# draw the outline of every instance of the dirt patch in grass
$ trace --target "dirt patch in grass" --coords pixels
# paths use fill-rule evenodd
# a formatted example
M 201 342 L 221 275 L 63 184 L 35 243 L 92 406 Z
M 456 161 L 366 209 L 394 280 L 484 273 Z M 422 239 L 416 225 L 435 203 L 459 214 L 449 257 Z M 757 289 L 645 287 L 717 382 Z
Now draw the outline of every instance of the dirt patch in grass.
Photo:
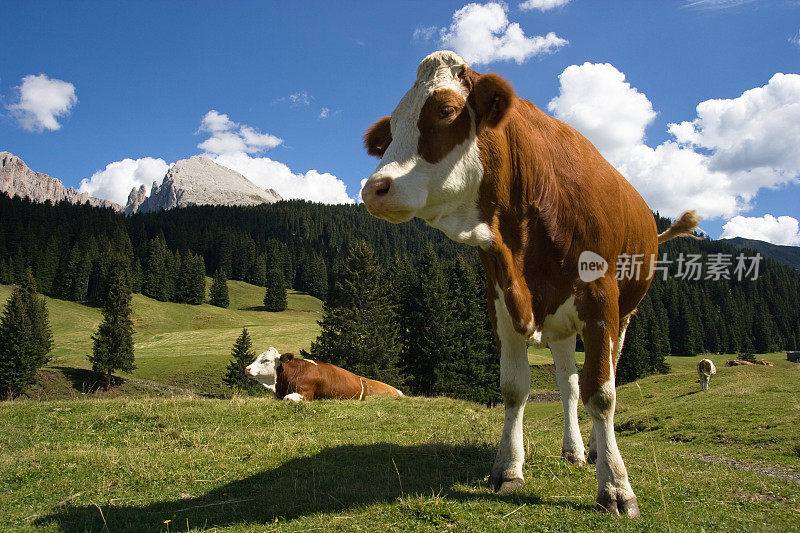
M 702 454 L 679 453 L 679 457 L 699 460 L 706 463 L 712 464 L 729 466 L 739 470 L 748 471 L 800 483 L 800 473 L 793 472 L 786 468 L 774 466 L 753 465 L 730 459 L 723 458 Z
M 559 392 L 535 392 L 530 395 L 527 402 L 555 402 L 561 400 Z
M 63 367 L 42 369 L 37 372 L 36 383 L 17 399 L 52 400 L 73 399 L 82 397 L 103 398 L 112 398 L 123 396 L 193 395 L 190 391 L 140 379 L 114 377 L 111 386 L 106 390 L 104 376 L 86 369 Z

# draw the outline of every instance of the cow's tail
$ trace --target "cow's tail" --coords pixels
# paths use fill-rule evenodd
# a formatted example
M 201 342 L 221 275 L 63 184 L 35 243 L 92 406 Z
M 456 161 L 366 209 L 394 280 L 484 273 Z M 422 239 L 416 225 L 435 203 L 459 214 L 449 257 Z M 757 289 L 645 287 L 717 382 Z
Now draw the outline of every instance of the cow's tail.
M 698 237 L 693 234 L 699 224 L 700 218 L 694 210 L 684 212 L 666 231 L 658 235 L 658 243 L 660 244 L 680 236 L 689 236 L 700 240 L 703 237 Z

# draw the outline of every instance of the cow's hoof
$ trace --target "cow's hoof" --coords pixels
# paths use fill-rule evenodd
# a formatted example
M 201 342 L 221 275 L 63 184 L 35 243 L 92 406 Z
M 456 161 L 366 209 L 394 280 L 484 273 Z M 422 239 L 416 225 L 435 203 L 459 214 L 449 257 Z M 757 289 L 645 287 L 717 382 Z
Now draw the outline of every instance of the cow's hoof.
M 588 464 L 596 464 L 597 456 L 597 451 L 593 449 L 590 449 L 587 454 L 587 456 L 586 460 Z
M 496 473 L 493 471 L 489 478 L 489 485 L 497 494 L 508 494 L 518 490 L 524 486 L 524 479 L 517 477 L 507 477 L 501 472 Z
M 578 452 L 563 450 L 562 448 L 562 459 L 563 459 L 577 466 L 584 466 L 586 463 L 585 455 L 583 451 Z
M 631 518 L 635 518 L 640 516 L 640 512 L 636 496 L 631 492 L 614 488 L 601 491 L 598 495 L 596 501 L 598 510 L 606 512 L 610 514 L 625 516 Z

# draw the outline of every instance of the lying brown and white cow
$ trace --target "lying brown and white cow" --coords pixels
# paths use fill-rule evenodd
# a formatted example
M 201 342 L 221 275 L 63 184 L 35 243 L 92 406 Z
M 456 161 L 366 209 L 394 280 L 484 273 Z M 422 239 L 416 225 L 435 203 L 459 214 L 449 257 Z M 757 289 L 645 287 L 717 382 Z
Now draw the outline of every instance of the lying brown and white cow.
M 771 362 L 764 359 L 757 361 L 757 364 L 767 366 L 774 366 L 774 363 Z
M 743 360 L 737 360 L 739 359 L 735 360 L 727 360 L 724 366 L 728 367 L 739 366 L 753 366 L 755 363 Z
M 523 413 L 531 382 L 526 349 L 528 341 L 550 346 L 566 416 L 562 455 L 575 463 L 585 463 L 585 451 L 576 416 L 579 393 L 593 420 L 589 457 L 597 460 L 598 506 L 610 512 L 635 516 L 640 513 L 614 436 L 615 370 L 630 317 L 650 286 L 654 259 L 659 243 L 692 232 L 699 220 L 693 212 L 686 213 L 664 233 L 658 236 L 652 212 L 633 186 L 603 158 L 590 142 L 570 126 L 545 114 L 531 103 L 517 97 L 511 85 L 499 75 L 476 73 L 454 52 L 440 51 L 427 56 L 418 67 L 416 80 L 390 116 L 378 120 L 363 136 L 368 153 L 382 159 L 363 187 L 361 197 L 372 215 L 397 223 L 419 216 L 454 240 L 478 247 L 486 273 L 489 311 L 500 352 L 501 386 L 505 409 L 505 424 L 489 482 L 502 493 L 523 485 Z M 623 253 L 641 258 L 640 275 L 617 280 L 614 266 Z M 576 332 L 582 336 L 587 354 L 579 383 L 574 357 Z M 601 267 L 585 282 L 578 270 L 590 262 Z
M 273 346 L 258 356 L 245 370 L 245 374 L 256 379 L 265 387 L 273 391 L 278 399 L 293 401 L 324 399 L 355 399 L 362 400 L 368 396 L 382 395 L 403 396 L 401 391 L 382 382 L 362 377 L 334 365 L 309 359 L 296 358 L 290 353 L 281 354 Z
M 716 367 L 710 359 L 701 359 L 697 365 L 697 370 L 701 386 L 701 390 L 710 390 L 710 380 L 712 376 L 716 374 Z

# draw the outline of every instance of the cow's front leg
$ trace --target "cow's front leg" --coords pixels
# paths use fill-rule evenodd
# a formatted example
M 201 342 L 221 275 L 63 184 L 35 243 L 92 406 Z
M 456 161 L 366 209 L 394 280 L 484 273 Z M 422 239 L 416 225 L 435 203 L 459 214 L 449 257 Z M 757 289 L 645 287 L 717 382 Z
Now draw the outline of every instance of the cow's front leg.
M 615 379 L 615 367 L 624 337 L 624 330 L 620 332 L 616 303 L 617 293 L 610 290 L 610 296 L 598 298 L 594 301 L 597 309 L 602 309 L 602 313 L 586 321 L 582 335 L 586 350 L 585 362 L 580 381 L 580 390 L 585 405 L 593 421 L 593 433 L 596 450 L 596 471 L 598 486 L 596 501 L 598 508 L 612 514 L 620 514 L 635 518 L 640 514 L 636 497 L 630 485 L 626 469 L 617 445 L 614 429 L 614 415 L 616 398 Z
M 527 345 L 525 336 L 516 331 L 511 318 L 501 299 L 495 305 L 497 318 L 496 325 L 497 338 L 500 346 L 500 378 L 501 390 L 504 402 L 505 416 L 504 426 L 497 455 L 488 481 L 495 491 L 503 493 L 512 491 L 524 485 L 523 474 L 524 453 L 523 432 L 523 420 L 524 410 L 530 388 L 530 371 L 527 355 Z
M 586 463 L 584 446 L 578 422 L 577 410 L 579 397 L 579 378 L 575 363 L 575 350 L 576 336 L 573 335 L 565 339 L 550 342 L 549 345 L 556 369 L 556 379 L 562 401 L 564 413 L 564 434 L 562 446 L 562 458 L 567 460 L 577 465 L 582 465 Z

